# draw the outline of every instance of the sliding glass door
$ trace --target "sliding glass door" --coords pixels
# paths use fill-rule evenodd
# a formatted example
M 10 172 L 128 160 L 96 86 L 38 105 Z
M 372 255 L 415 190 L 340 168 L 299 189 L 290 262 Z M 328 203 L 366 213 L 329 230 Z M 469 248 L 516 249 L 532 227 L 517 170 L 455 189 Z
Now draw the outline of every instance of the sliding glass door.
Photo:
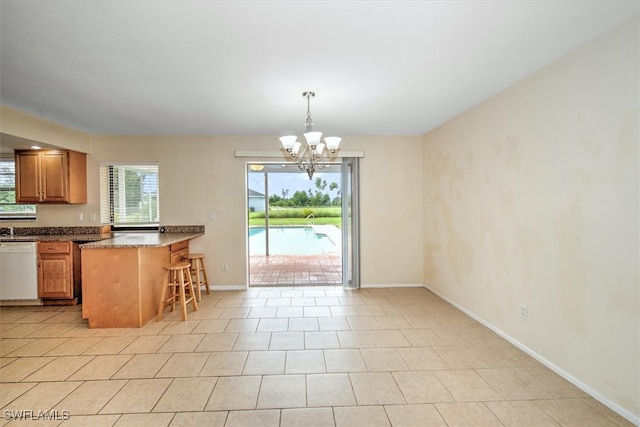
M 247 162 L 247 183 L 249 278 L 249 286 L 341 285 L 351 288 L 359 287 L 359 265 L 358 162 L 358 158 L 345 158 L 338 162 L 329 164 L 311 180 L 292 163 Z
M 341 170 L 342 203 L 342 271 L 343 287 L 348 288 L 360 288 L 360 247 L 359 228 L 359 177 L 358 169 L 359 165 L 358 158 L 343 158 Z
M 272 286 L 339 285 L 343 284 L 342 271 L 342 167 L 340 163 L 328 164 L 310 180 L 306 173 L 300 171 L 295 164 L 287 163 L 249 162 L 247 166 L 248 243 L 249 265 L 249 286 Z

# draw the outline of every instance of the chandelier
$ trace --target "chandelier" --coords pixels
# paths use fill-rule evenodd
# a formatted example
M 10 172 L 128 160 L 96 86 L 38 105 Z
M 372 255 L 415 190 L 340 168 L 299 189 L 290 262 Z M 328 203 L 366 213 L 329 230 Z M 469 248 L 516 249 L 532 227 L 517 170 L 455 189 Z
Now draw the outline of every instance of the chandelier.
M 312 179 L 314 172 L 325 167 L 327 161 L 331 161 L 334 157 L 339 147 L 341 137 L 324 137 L 324 143 L 320 142 L 322 132 L 313 131 L 313 124 L 310 111 L 310 99 L 315 96 L 315 92 L 307 91 L 302 94 L 307 100 L 307 112 L 305 124 L 305 131 L 304 135 L 306 144 L 297 141 L 297 135 L 291 135 L 283 136 L 279 138 L 284 149 L 288 153 L 291 160 L 295 162 L 301 171 L 306 171 L 310 179 Z

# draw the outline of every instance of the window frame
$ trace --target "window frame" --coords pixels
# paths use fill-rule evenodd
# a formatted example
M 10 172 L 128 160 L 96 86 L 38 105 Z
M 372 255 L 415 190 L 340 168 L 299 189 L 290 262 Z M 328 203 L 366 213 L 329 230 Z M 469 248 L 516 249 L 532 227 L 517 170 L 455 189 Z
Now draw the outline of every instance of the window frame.
M 100 209 L 101 223 L 110 225 L 112 231 L 156 231 L 160 228 L 159 185 L 159 166 L 157 162 L 105 162 L 100 164 L 100 179 Z M 130 222 L 124 221 L 116 222 L 114 180 L 113 178 L 114 168 L 121 168 L 125 170 L 140 169 L 155 169 L 156 180 L 155 185 L 155 195 L 152 195 L 152 200 L 155 196 L 155 213 L 157 217 L 157 221 Z M 125 195 L 127 190 L 124 186 Z M 140 199 L 140 203 L 144 202 Z
M 20 207 L 24 210 L 21 212 L 5 212 L 0 208 L 0 221 L 4 222 L 13 221 L 37 221 L 37 205 L 35 204 L 19 203 L 15 202 L 16 191 L 15 164 L 15 155 L 0 154 L 0 191 L 14 191 L 14 203 L 6 203 L 0 202 L 0 207 L 11 206 Z M 13 176 L 12 186 L 8 186 L 4 187 L 2 183 L 6 180 L 2 177 Z M 12 163 L 12 165 L 7 171 L 3 171 L 3 163 Z M 32 209 L 32 211 L 27 211 L 28 209 Z

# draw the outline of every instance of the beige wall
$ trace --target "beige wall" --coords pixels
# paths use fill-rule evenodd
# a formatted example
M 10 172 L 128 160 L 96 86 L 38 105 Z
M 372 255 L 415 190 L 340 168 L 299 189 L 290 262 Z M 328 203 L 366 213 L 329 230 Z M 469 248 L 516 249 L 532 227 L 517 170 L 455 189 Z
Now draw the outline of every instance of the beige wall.
M 640 414 L 639 375 L 639 253 L 638 116 L 639 112 L 638 17 L 557 61 L 424 136 L 424 209 L 425 285 L 497 328 L 580 382 L 598 396 L 636 417 Z M 528 320 L 519 318 L 519 304 L 528 305 Z
M 277 151 L 279 142 L 274 137 L 152 137 L 92 136 L 92 157 L 94 162 L 117 161 L 158 161 L 160 170 L 160 197 L 161 222 L 167 224 L 205 224 L 207 235 L 193 242 L 194 249 L 204 251 L 213 274 L 213 285 L 245 285 L 247 281 L 246 208 L 246 161 L 260 159 L 235 158 L 235 151 Z M 362 284 L 370 285 L 422 284 L 422 235 L 421 230 L 422 202 L 419 197 L 422 179 L 421 137 L 344 137 L 344 150 L 364 150 L 365 158 L 361 160 L 362 262 Z M 410 159 L 387 158 L 388 146 L 399 147 L 403 151 L 419 153 Z M 230 271 L 220 272 L 222 263 L 228 264 Z M 407 247 L 407 252 L 394 249 L 399 246 Z M 209 219 L 214 211 L 216 220 Z
M 90 142 L 88 158 L 88 203 L 84 205 L 38 205 L 37 222 L 6 223 L 15 226 L 76 226 L 99 225 L 88 220 L 93 213 L 99 213 L 99 188 L 98 167 L 101 162 L 159 162 L 160 216 L 162 224 L 184 225 L 205 224 L 206 235 L 192 242 L 192 250 L 205 252 L 213 286 L 245 286 L 247 282 L 246 209 L 246 162 L 253 159 L 235 157 L 235 150 L 278 151 L 279 142 L 276 137 L 184 136 L 135 136 L 89 135 L 77 132 L 77 136 Z M 366 157 L 361 159 L 362 281 L 363 286 L 422 284 L 422 202 L 420 198 L 422 182 L 422 142 L 420 137 L 344 137 L 343 148 L 349 151 L 364 151 Z M 65 144 L 68 129 L 21 113 L 4 115 L 0 131 L 13 135 L 46 142 L 55 140 L 60 147 L 79 149 Z M 407 158 L 388 156 L 391 147 L 399 152 L 414 153 Z M 77 222 L 78 213 L 83 213 L 84 222 Z M 228 271 L 221 272 L 222 263 L 228 264 Z M 211 212 L 215 212 L 215 220 L 211 219 Z
M 49 121 L 38 119 L 30 115 L 17 110 L 2 106 L 0 106 L 0 132 L 10 135 L 19 136 L 26 139 L 43 142 L 56 146 L 62 146 L 76 151 L 87 152 L 90 150 L 90 135 L 86 133 L 55 123 Z
M 423 214 L 422 193 L 422 138 L 378 138 L 356 138 L 348 140 L 349 148 L 365 151 L 365 157 L 360 161 L 361 213 L 361 277 L 363 285 L 406 285 L 423 284 L 422 218 Z

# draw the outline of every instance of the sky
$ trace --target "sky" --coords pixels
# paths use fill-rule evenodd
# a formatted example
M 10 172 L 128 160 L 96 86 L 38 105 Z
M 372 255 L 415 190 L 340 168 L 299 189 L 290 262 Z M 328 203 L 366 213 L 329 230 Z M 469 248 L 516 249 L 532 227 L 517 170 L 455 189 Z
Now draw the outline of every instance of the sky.
M 270 173 L 268 187 L 269 196 L 274 195 L 282 196 L 282 189 L 289 190 L 287 197 L 291 198 L 296 191 L 306 191 L 310 188 L 314 194 L 316 190 L 315 183 L 317 176 L 327 181 L 327 186 L 323 192 L 330 195 L 332 199 L 338 195 L 337 190 L 329 191 L 330 182 L 335 182 L 340 186 L 340 173 L 326 173 L 316 172 L 310 181 L 306 172 L 296 172 L 294 173 Z M 253 190 L 264 194 L 265 189 L 264 184 L 265 173 L 250 173 L 248 177 L 248 187 Z

